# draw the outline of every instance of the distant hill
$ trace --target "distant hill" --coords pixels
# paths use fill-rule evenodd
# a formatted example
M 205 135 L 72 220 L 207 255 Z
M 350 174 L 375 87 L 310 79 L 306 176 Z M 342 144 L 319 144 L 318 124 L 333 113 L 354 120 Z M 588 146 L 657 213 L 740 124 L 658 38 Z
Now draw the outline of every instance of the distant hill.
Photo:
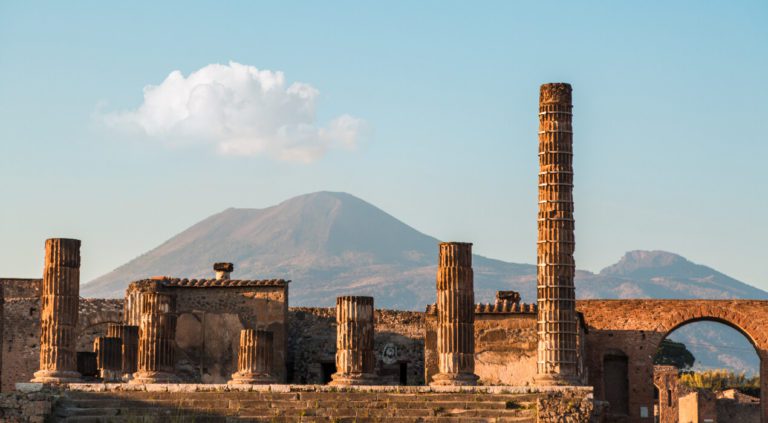
M 295 306 L 331 306 L 338 295 L 374 295 L 377 307 L 413 310 L 423 310 L 426 304 L 435 302 L 435 281 L 438 240 L 416 230 L 376 207 L 350 194 L 333 192 L 318 192 L 293 198 L 274 206 L 262 209 L 227 209 L 201 221 L 148 252 L 81 287 L 81 295 L 88 297 L 122 297 L 130 281 L 157 275 L 203 278 L 213 277 L 212 264 L 221 260 L 235 263 L 234 279 L 284 278 L 292 280 L 290 287 L 290 305 Z M 586 271 L 577 271 L 576 283 L 578 298 L 698 298 L 721 299 L 734 298 L 767 299 L 768 293 L 743 283 L 706 266 L 693 263 L 678 255 L 661 251 L 632 251 L 625 254 L 619 261 L 596 274 Z M 705 367 L 734 367 L 750 371 L 757 365 L 750 345 L 742 336 L 712 323 L 701 323 L 705 326 L 687 326 L 674 333 L 673 339 L 684 342 Z M 497 290 L 518 290 L 526 302 L 535 302 L 536 266 L 528 264 L 516 264 L 474 255 L 476 300 L 490 302 Z M 721 345 L 737 345 L 723 354 Z

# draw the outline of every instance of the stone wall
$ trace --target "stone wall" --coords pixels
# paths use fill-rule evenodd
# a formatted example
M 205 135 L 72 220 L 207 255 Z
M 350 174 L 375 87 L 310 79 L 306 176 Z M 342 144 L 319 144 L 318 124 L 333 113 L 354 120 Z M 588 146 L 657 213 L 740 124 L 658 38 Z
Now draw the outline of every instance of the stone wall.
M 743 394 L 735 390 L 727 390 L 717 395 L 716 405 L 717 421 L 722 422 L 756 423 L 760 423 L 760 399 Z
M 14 390 L 15 384 L 21 382 L 28 382 L 39 368 L 40 336 L 40 301 L 39 297 L 42 279 L 1 279 L 0 283 L 3 287 L 4 299 L 2 306 L 2 359 L 0 363 L 0 392 L 9 392 Z M 107 323 L 121 320 L 123 300 L 87 299 L 80 298 L 77 335 L 77 351 L 91 351 L 94 339 L 98 336 L 105 336 Z
M 7 423 L 43 423 L 51 414 L 54 397 L 50 391 L 45 390 L 39 385 L 30 385 L 33 389 L 30 391 L 25 390 L 19 391 L 0 393 L 0 421 Z
M 374 347 L 376 358 L 376 373 L 382 385 L 399 385 L 403 377 L 407 385 L 422 385 L 424 381 L 424 313 L 403 311 L 381 310 L 376 309 L 375 314 L 375 328 Z M 290 383 L 309 384 L 319 384 L 326 383 L 335 371 L 336 336 L 335 308 L 314 308 L 300 307 L 290 309 L 289 326 L 288 356 Z
M 286 381 L 286 359 L 288 296 L 287 283 L 259 283 L 262 281 L 220 281 L 221 286 L 180 286 L 180 281 L 188 280 L 167 279 L 174 282 L 167 287 L 176 297 L 177 324 L 176 331 L 176 371 L 183 381 L 209 383 L 226 383 L 237 370 L 237 355 L 241 329 L 265 329 L 273 332 L 274 352 L 273 375 L 280 384 Z M 147 280 L 131 283 L 126 296 L 125 318 L 128 324 L 138 325 L 138 298 L 141 284 Z M 207 283 L 211 280 L 200 280 Z

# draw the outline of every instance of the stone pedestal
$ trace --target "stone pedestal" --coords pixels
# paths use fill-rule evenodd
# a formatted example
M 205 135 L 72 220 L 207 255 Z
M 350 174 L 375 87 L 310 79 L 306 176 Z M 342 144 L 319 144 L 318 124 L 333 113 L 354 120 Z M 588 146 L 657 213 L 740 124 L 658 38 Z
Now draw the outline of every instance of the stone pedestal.
M 474 373 L 474 299 L 471 243 L 448 242 L 440 244 L 439 261 L 437 276 L 437 345 L 439 373 L 434 376 L 431 385 L 476 385 L 478 378 Z
M 115 337 L 98 337 L 94 340 L 93 349 L 96 354 L 96 362 L 99 374 L 103 381 L 109 383 L 122 381 L 122 371 L 121 356 L 122 344 L 120 339 Z
M 141 292 L 141 309 L 137 371 L 130 382 L 135 384 L 150 383 L 177 383 L 178 379 L 174 372 L 175 357 L 174 352 L 176 321 L 175 306 L 175 298 L 172 294 L 158 290 Z
M 240 340 L 238 356 L 238 372 L 233 374 L 229 384 L 268 384 L 277 382 L 272 376 L 271 371 L 273 364 L 273 333 L 269 331 L 248 329 L 242 329 L 240 335 Z
M 139 327 L 125 324 L 109 324 L 107 330 L 107 336 L 121 339 L 121 366 L 122 378 L 129 381 L 137 370 L 139 331 Z
M 538 347 L 537 383 L 543 385 L 570 385 L 578 383 L 577 364 L 577 324 L 574 287 L 575 265 L 573 256 L 575 247 L 572 191 L 573 187 L 573 169 L 572 164 L 573 150 L 571 85 L 563 83 L 541 85 L 539 115 L 539 199 L 537 255 Z
M 45 261 L 41 297 L 40 371 L 35 372 L 32 382 L 45 383 L 67 383 L 80 381 L 80 375 L 77 371 L 77 359 L 75 346 L 77 334 L 76 330 L 78 318 L 79 294 L 80 240 L 71 239 L 47 239 L 45 249 Z
M 331 385 L 339 386 L 360 385 L 371 385 L 376 383 L 374 345 L 374 304 L 373 297 L 357 296 L 343 296 L 337 298 L 336 311 L 337 333 L 336 372 L 332 376 Z

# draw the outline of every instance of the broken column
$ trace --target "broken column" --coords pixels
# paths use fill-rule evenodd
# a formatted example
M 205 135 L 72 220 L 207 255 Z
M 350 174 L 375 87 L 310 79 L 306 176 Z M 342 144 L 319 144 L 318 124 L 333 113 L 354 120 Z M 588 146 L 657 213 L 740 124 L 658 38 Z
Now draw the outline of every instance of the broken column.
M 542 84 L 540 92 L 539 121 L 539 196 L 537 264 L 538 332 L 538 351 L 537 382 L 542 385 L 577 384 L 577 323 L 575 305 L 575 289 L 574 285 L 575 265 L 573 255 L 575 246 L 572 190 L 573 186 L 573 171 L 572 164 L 573 150 L 571 85 L 564 83 Z
M 66 383 L 79 381 L 81 375 L 77 372 L 76 339 L 76 330 L 78 318 L 79 294 L 80 240 L 59 238 L 45 240 L 45 261 L 41 297 L 40 370 L 34 373 L 33 382 L 50 383 Z
M 131 383 L 172 383 L 179 380 L 174 372 L 174 349 L 176 324 L 175 305 L 175 296 L 170 293 L 161 291 L 157 285 L 149 290 L 142 292 L 141 305 L 142 307 L 140 321 L 138 358 L 137 365 L 137 371 L 133 376 Z
M 230 275 L 234 268 L 233 263 L 224 262 L 214 263 L 215 276 L 216 280 L 226 280 L 230 279 Z
M 374 339 L 374 302 L 373 297 L 363 296 L 342 296 L 337 298 L 336 307 L 337 337 L 336 370 L 329 385 L 339 386 L 356 385 L 373 385 L 376 380 L 375 372 Z
M 121 339 L 121 371 L 123 379 L 131 379 L 133 374 L 137 371 L 138 345 L 139 339 L 139 326 L 123 324 L 109 324 L 107 330 L 107 336 Z
M 105 337 L 101 336 L 94 339 L 93 350 L 96 354 L 97 367 L 99 371 L 99 375 L 104 382 L 118 382 L 122 380 L 121 349 L 121 339 L 114 337 Z
M 273 363 L 273 332 L 264 330 L 242 329 L 240 335 L 240 340 L 238 356 L 238 371 L 232 375 L 232 379 L 227 383 L 232 384 L 264 384 L 275 383 L 275 379 L 271 376 L 271 371 Z
M 474 299 L 471 243 L 447 242 L 440 243 L 439 262 L 437 277 L 437 345 L 439 373 L 434 376 L 431 385 L 476 385 L 478 378 L 474 373 Z

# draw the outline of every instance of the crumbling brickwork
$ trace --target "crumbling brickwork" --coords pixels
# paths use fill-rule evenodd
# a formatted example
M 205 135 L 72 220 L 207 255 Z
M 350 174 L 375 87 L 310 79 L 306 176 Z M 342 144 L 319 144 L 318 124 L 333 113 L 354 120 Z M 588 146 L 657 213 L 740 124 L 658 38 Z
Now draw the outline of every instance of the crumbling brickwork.
M 741 332 L 752 342 L 761 361 L 760 373 L 762 397 L 761 402 L 762 421 L 768 421 L 768 376 L 766 356 L 768 345 L 768 302 L 755 300 L 582 300 L 577 302 L 577 308 L 584 316 L 589 329 L 586 338 L 586 366 L 589 370 L 589 383 L 594 386 L 596 399 L 606 399 L 606 391 L 615 387 L 605 385 L 604 365 L 606 356 L 620 353 L 626 356 L 628 385 L 628 411 L 627 422 L 648 422 L 653 415 L 654 393 L 652 357 L 663 339 L 671 332 L 684 324 L 705 320 L 715 321 L 726 324 Z
M 424 313 L 386 310 L 376 310 L 374 315 L 375 321 L 374 351 L 375 357 L 375 373 L 381 385 L 424 385 Z M 336 325 L 335 308 L 314 308 L 300 307 L 290 309 L 289 352 L 290 382 L 304 384 L 320 384 L 328 382 L 335 371 L 336 335 Z
M 286 375 L 286 342 L 288 303 L 288 282 L 283 280 L 252 281 L 248 280 L 216 279 L 193 280 L 173 278 L 159 278 L 133 282 L 126 291 L 125 319 L 127 324 L 135 325 L 139 323 L 140 292 L 149 285 L 162 284 L 164 288 L 175 295 L 177 316 L 176 335 L 175 368 L 177 375 L 186 382 L 226 383 L 237 370 L 237 355 L 241 329 L 263 329 L 273 332 L 274 356 L 272 375 L 279 382 L 284 382 Z

